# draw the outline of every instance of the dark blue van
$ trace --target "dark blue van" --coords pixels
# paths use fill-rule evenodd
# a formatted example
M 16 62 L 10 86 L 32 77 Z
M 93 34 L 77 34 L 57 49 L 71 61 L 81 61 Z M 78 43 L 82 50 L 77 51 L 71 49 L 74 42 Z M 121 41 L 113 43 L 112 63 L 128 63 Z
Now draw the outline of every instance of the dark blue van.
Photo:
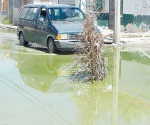
M 83 31 L 83 24 L 85 16 L 83 12 L 78 8 L 74 6 L 67 5 L 53 4 L 44 5 L 38 4 L 30 4 L 24 6 L 20 14 L 18 24 L 18 32 L 17 34 L 19 38 L 21 46 L 22 45 L 28 45 L 28 42 L 36 43 L 46 47 L 48 48 L 48 52 L 53 53 L 55 53 L 59 51 L 69 51 L 73 50 L 81 35 L 80 35 Z

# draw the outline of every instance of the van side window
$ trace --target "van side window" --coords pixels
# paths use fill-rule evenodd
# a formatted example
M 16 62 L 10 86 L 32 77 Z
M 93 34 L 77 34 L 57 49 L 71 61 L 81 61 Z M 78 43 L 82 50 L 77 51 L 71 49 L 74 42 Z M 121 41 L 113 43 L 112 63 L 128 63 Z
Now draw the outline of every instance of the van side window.
M 38 17 L 38 21 L 43 22 L 46 20 L 46 9 L 45 8 L 41 8 L 41 10 Z
M 29 8 L 28 12 L 27 13 L 26 19 L 30 19 L 30 16 L 33 10 L 33 8 Z
M 27 14 L 27 13 L 29 9 L 30 8 L 23 8 L 23 9 L 20 14 L 20 17 L 18 18 L 25 19 Z
M 29 8 L 26 19 L 31 20 L 33 20 L 35 16 L 37 9 L 38 8 Z
M 33 20 L 36 14 L 38 8 L 34 8 L 31 14 L 30 19 Z

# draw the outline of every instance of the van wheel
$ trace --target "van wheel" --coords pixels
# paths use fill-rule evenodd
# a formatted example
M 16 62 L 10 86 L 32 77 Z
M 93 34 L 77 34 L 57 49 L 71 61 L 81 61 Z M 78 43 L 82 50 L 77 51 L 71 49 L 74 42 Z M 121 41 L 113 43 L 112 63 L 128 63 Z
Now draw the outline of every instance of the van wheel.
M 25 41 L 23 33 L 20 33 L 19 37 L 20 45 L 22 45 L 27 46 L 29 44 L 27 43 L 29 42 Z
M 55 44 L 53 39 L 51 37 L 48 41 L 48 52 L 51 53 L 57 53 L 58 51 L 58 50 Z

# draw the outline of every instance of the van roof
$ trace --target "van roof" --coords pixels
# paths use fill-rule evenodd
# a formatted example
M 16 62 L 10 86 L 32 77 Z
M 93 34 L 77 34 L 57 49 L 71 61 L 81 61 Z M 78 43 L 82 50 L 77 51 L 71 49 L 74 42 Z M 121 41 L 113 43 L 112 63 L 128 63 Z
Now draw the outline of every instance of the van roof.
M 37 7 L 44 6 L 48 8 L 55 7 L 66 7 L 77 8 L 77 7 L 69 5 L 63 4 L 28 4 L 23 7 Z

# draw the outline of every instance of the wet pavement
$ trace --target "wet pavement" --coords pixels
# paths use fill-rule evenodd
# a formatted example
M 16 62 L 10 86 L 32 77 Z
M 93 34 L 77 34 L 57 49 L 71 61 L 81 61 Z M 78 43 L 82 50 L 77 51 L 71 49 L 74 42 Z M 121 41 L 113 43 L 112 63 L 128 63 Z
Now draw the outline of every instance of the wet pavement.
M 46 53 L 45 49 L 40 47 L 31 47 L 33 46 L 26 47 L 20 46 L 15 31 L 0 30 L 0 125 L 73 125 L 150 125 L 150 58 L 150 51 L 148 47 L 119 47 L 105 46 L 105 59 L 107 60 L 108 70 L 108 75 L 103 81 L 92 84 L 80 84 L 71 81 L 71 72 L 70 68 L 73 61 L 74 55 L 72 54 L 58 54 L 60 55 Z

